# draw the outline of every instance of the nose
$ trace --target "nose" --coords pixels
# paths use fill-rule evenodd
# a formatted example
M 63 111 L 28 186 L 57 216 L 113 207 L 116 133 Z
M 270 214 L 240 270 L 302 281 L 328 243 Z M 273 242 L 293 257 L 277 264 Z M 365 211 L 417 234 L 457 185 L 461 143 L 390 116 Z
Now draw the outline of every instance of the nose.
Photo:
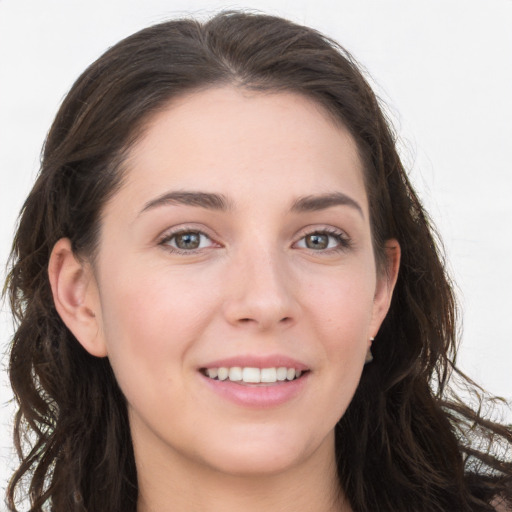
M 282 258 L 270 251 L 254 251 L 250 254 L 240 255 L 236 262 L 231 262 L 227 280 L 225 281 L 226 291 L 224 306 L 224 314 L 227 321 L 231 324 L 237 326 L 250 326 L 263 331 L 293 325 L 299 317 L 299 304 L 296 298 L 296 284 Z

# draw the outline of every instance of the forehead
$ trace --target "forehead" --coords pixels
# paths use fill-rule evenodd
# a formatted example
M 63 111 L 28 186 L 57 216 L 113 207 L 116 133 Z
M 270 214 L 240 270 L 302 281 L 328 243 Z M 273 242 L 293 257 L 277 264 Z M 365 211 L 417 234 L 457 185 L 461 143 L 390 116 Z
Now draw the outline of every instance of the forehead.
M 362 165 L 355 142 L 346 128 L 336 123 L 320 104 L 299 94 L 287 92 L 255 92 L 232 87 L 220 87 L 200 91 L 178 98 L 149 120 L 137 144 L 133 146 L 125 163 L 126 173 L 125 190 L 132 195 L 131 202 L 163 192 L 162 188 L 195 189 L 224 192 L 229 195 L 252 198 L 257 194 L 269 199 L 271 195 L 303 195 L 307 193 L 327 193 L 341 187 L 343 192 L 360 196 L 364 186 Z

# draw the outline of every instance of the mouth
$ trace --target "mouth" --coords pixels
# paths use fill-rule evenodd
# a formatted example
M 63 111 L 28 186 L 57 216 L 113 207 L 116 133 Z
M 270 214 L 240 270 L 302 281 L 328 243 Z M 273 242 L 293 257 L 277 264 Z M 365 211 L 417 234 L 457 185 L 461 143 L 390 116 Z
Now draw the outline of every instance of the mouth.
M 254 367 L 241 367 L 237 366 L 231 367 L 222 367 L 203 368 L 199 370 L 204 376 L 210 379 L 220 381 L 228 381 L 242 385 L 271 385 L 293 381 L 303 378 L 309 371 L 286 366 L 262 368 Z
M 312 370 L 300 361 L 281 355 L 257 356 L 246 355 L 215 361 L 198 368 L 198 372 L 209 389 L 223 399 L 240 407 L 258 410 L 281 406 L 291 402 L 301 396 L 309 388 L 307 383 Z

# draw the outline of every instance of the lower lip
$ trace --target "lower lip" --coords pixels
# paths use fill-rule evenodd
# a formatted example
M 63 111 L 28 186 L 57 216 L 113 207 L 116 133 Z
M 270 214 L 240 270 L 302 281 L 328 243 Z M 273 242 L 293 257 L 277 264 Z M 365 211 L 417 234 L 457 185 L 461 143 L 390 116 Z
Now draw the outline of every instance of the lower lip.
M 222 381 L 211 379 L 201 374 L 205 382 L 212 390 L 223 398 L 228 400 L 240 406 L 259 408 L 266 408 L 275 407 L 287 403 L 297 396 L 303 389 L 309 378 L 311 372 L 307 372 L 298 379 L 291 381 L 284 381 L 273 384 L 261 385 L 244 385 L 226 380 Z

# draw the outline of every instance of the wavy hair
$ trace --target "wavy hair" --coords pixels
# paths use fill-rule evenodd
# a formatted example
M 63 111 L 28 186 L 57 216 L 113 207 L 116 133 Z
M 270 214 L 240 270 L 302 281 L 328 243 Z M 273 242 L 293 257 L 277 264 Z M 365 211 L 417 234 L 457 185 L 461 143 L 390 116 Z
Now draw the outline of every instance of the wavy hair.
M 375 96 L 351 55 L 335 42 L 312 29 L 276 17 L 238 12 L 224 12 L 203 23 L 188 19 L 165 22 L 140 31 L 112 47 L 80 76 L 63 102 L 45 142 L 40 173 L 22 209 L 10 259 L 10 268 L 4 292 L 8 295 L 17 326 L 10 353 L 10 379 L 19 408 L 15 419 L 15 443 L 21 461 L 6 490 L 9 511 L 17 511 L 20 497 L 29 496 L 32 512 L 50 509 L 59 512 L 135 512 L 138 494 L 137 477 L 125 402 L 107 358 L 89 356 L 62 322 L 54 306 L 47 270 L 51 249 L 60 238 L 68 237 L 77 256 L 93 259 L 97 248 L 102 208 L 123 182 L 123 161 L 129 149 L 141 135 L 149 119 L 176 97 L 200 89 L 224 85 L 260 91 L 289 91 L 306 96 L 324 107 L 336 121 L 347 127 L 357 144 L 364 167 L 376 261 L 383 263 L 385 240 L 396 237 L 402 250 L 401 268 L 389 312 L 374 343 L 374 362 L 365 367 L 359 386 L 349 408 L 336 426 L 336 454 L 340 484 L 355 512 L 494 511 L 496 499 L 512 502 L 512 428 L 490 420 L 457 398 L 448 382 L 455 374 L 480 396 L 483 392 L 457 370 L 455 365 L 457 329 L 456 305 L 438 241 L 430 221 L 409 182 L 397 152 L 395 136 Z

